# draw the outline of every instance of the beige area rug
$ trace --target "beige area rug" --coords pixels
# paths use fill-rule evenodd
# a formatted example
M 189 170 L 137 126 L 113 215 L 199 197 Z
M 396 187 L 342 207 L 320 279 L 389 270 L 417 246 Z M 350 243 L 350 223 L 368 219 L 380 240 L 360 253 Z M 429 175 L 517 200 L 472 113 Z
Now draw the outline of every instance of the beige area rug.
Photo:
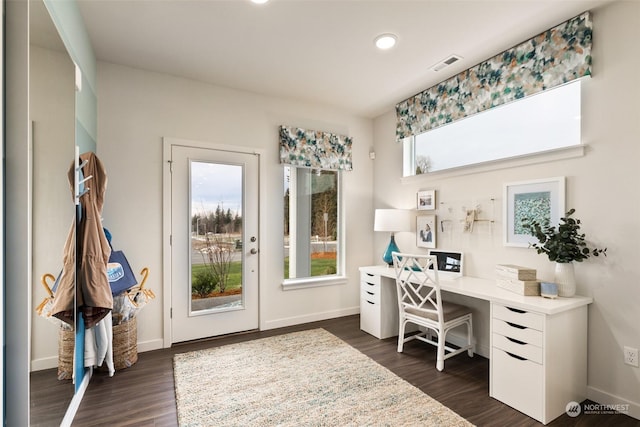
M 468 422 L 418 389 L 322 328 L 182 354 L 174 355 L 174 372 L 179 426 L 451 426 L 472 426 Z

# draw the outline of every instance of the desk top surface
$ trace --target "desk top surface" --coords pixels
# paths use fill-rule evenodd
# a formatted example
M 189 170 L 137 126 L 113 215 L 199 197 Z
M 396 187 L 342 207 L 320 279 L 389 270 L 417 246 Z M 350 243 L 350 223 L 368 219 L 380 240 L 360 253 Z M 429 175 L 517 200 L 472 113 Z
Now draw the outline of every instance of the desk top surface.
M 497 303 L 550 315 L 587 305 L 593 302 L 592 297 L 576 296 L 568 298 L 560 297 L 553 299 L 536 296 L 524 296 L 498 287 L 495 280 L 465 276 L 451 278 L 441 274 L 440 279 L 440 290 L 488 301 L 493 303 Z M 360 267 L 361 272 L 387 277 L 395 280 L 395 272 L 393 267 L 379 266 Z

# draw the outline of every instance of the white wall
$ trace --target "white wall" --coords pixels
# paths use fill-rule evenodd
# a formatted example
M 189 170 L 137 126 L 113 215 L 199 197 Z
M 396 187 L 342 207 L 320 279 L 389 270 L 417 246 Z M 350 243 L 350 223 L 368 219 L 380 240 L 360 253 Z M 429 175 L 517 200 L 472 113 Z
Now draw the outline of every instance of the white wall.
M 261 328 L 266 329 L 359 312 L 359 265 L 371 264 L 372 228 L 372 192 L 373 166 L 367 155 L 373 143 L 371 120 L 362 119 L 328 108 L 291 102 L 223 88 L 175 77 L 104 63 L 98 64 L 98 155 L 106 166 L 109 179 L 103 216 L 105 225 L 113 234 L 113 247 L 124 250 L 135 271 L 147 266 L 150 270 L 148 284 L 158 297 L 142 311 L 138 319 L 138 338 L 140 351 L 161 347 L 163 336 L 163 299 L 170 295 L 163 295 L 162 260 L 162 136 L 224 144 L 230 144 L 264 150 L 266 159 L 266 194 L 261 195 L 263 216 L 267 218 L 260 249 L 267 259 L 263 266 L 265 281 L 260 284 Z M 280 286 L 283 277 L 282 240 L 282 167 L 279 163 L 278 148 L 278 126 L 282 124 L 334 132 L 353 137 L 354 171 L 343 174 L 344 192 L 347 214 L 347 285 L 283 291 Z
M 584 157 L 525 166 L 513 166 L 494 171 L 461 175 L 428 175 L 402 181 L 401 147 L 393 142 L 395 135 L 395 112 L 390 112 L 374 120 L 375 149 L 377 156 L 374 168 L 374 207 L 409 208 L 415 206 L 416 191 L 433 187 L 437 191 L 438 215 L 442 217 L 461 216 L 460 206 L 474 206 L 480 202 L 484 217 L 493 217 L 496 222 L 492 228 L 489 224 L 479 224 L 472 234 L 463 233 L 459 224 L 455 231 L 438 234 L 438 247 L 464 250 L 466 257 L 466 274 L 492 279 L 495 263 L 509 263 L 530 266 L 537 269 L 539 278 L 552 279 L 554 265 L 531 249 L 504 247 L 502 243 L 502 192 L 504 183 L 565 175 L 567 179 L 566 207 L 576 209 L 588 239 L 598 247 L 608 247 L 608 258 L 592 258 L 576 266 L 579 294 L 593 296 L 594 302 L 589 308 L 588 361 L 589 397 L 601 403 L 631 403 L 630 412 L 640 419 L 640 369 L 623 365 L 623 345 L 640 348 L 640 270 L 636 267 L 640 248 L 640 200 L 638 160 L 640 156 L 639 86 L 633 82 L 635 72 L 640 66 L 636 43 L 640 35 L 640 3 L 623 1 L 594 10 L 593 77 L 583 83 L 582 136 L 588 148 Z M 416 250 L 414 233 L 401 233 L 397 239 L 401 250 Z M 388 238 L 384 236 L 375 236 L 375 253 L 382 253 Z M 487 326 L 475 324 L 480 340 L 488 346 Z M 476 304 L 479 314 L 489 309 L 481 304 Z M 494 206 L 489 202 L 490 198 L 495 198 Z

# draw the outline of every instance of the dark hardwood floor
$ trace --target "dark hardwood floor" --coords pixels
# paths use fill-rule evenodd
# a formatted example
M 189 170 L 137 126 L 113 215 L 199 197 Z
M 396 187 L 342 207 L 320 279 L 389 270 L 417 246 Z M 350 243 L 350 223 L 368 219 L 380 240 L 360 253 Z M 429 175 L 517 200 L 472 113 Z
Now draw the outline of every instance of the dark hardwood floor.
M 359 329 L 358 315 L 267 331 L 245 333 L 178 345 L 168 349 L 140 353 L 138 362 L 130 368 L 119 371 L 112 377 L 101 371 L 95 372 L 74 420 L 73 426 L 177 426 L 172 363 L 173 354 L 223 345 L 296 331 L 321 327 L 334 334 L 456 412 L 477 426 L 542 426 L 538 422 L 488 396 L 489 382 L 489 360 L 479 356 L 470 358 L 463 354 L 446 361 L 445 370 L 439 373 L 435 368 L 435 348 L 419 341 L 413 341 L 405 345 L 404 354 L 396 353 L 397 339 L 379 340 Z M 31 379 L 31 426 L 58 426 L 63 417 L 72 394 L 72 386 L 69 381 L 57 381 L 55 369 L 33 373 Z M 549 426 L 639 427 L 640 421 L 622 414 L 608 415 L 582 414 L 574 419 L 565 414 L 553 421 Z

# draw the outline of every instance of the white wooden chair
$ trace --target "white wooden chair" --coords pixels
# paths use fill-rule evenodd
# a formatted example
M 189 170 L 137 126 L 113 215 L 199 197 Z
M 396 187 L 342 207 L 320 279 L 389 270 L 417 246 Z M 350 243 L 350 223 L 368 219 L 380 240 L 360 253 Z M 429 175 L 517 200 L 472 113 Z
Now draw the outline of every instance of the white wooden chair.
M 441 372 L 444 368 L 444 360 L 466 351 L 473 358 L 473 341 L 472 314 L 470 309 L 461 305 L 442 301 L 438 274 L 436 256 L 416 255 L 394 252 L 393 257 L 396 279 L 399 309 L 399 321 L 398 352 L 403 352 L 403 343 L 415 339 L 437 346 L 437 357 L 436 368 Z M 467 339 L 467 344 L 459 348 L 454 348 L 446 343 L 446 336 L 449 331 L 461 325 L 466 325 Z M 408 322 L 427 328 L 424 332 L 405 337 L 405 329 Z M 430 338 L 429 330 L 436 333 L 437 342 Z

